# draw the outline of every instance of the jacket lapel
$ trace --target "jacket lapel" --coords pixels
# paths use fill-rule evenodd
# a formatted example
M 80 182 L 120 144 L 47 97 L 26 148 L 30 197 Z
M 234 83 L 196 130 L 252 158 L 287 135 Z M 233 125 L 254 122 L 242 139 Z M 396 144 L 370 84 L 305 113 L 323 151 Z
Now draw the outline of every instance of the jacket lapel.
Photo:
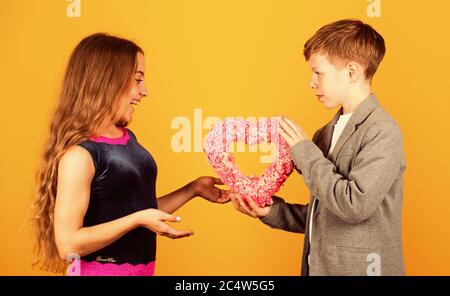
M 331 154 L 328 158 L 334 163 L 335 163 L 337 157 L 343 146 L 353 134 L 357 129 L 359 124 L 361 124 L 370 114 L 373 110 L 379 106 L 379 104 L 374 94 L 372 94 L 360 103 L 360 104 L 353 113 L 338 140 Z
M 322 151 L 324 156 L 328 158 L 328 152 L 330 148 L 332 139 L 332 135 L 334 130 L 334 126 L 337 122 L 339 118 L 342 113 L 342 107 L 335 115 L 331 121 L 325 126 L 320 136 L 319 137 L 317 145 L 321 151 Z

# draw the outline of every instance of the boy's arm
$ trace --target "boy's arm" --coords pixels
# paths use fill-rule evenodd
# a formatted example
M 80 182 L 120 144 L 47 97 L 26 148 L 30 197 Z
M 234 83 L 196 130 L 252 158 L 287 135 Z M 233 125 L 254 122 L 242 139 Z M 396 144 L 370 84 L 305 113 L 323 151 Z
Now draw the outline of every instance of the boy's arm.
M 280 229 L 292 232 L 301 233 L 305 233 L 306 225 L 307 214 L 308 204 L 304 205 L 300 204 L 293 204 L 287 203 L 281 198 L 276 196 L 272 196 L 273 204 L 271 205 L 269 213 L 264 217 L 259 219 L 264 223 L 268 225 L 273 228 Z M 322 128 L 316 131 L 312 139 L 312 143 L 318 143 L 319 138 L 324 128 Z M 296 166 L 294 166 L 295 170 L 300 174 L 303 172 Z
M 323 126 L 322 128 L 316 131 L 313 136 L 312 141 L 315 144 L 317 144 L 319 140 L 319 138 L 324 128 Z M 300 174 L 302 175 L 302 171 L 298 167 L 294 165 L 294 169 Z
M 273 204 L 271 205 L 269 213 L 264 217 L 259 220 L 273 228 L 281 229 L 292 232 L 301 233 L 305 233 L 306 224 L 307 210 L 308 206 L 299 204 L 290 204 L 285 202 L 282 198 L 273 195 Z
M 354 159 L 354 164 L 347 178 L 337 173 L 334 163 L 323 156 L 323 152 L 311 141 L 304 140 L 291 147 L 291 156 L 296 166 L 302 171 L 305 182 L 312 194 L 327 208 L 343 220 L 353 224 L 360 223 L 369 218 L 377 209 L 401 168 L 403 156 L 402 147 L 402 137 L 400 129 L 396 123 L 391 121 L 380 122 L 369 128 L 363 140 L 361 149 Z

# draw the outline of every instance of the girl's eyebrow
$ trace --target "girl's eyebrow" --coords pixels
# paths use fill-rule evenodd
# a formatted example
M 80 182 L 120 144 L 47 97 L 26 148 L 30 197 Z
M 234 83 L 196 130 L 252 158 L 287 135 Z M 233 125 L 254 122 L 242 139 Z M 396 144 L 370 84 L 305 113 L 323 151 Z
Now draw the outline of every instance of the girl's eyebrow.
M 140 71 L 135 72 L 138 73 L 139 73 L 143 75 L 144 76 L 145 75 L 144 72 Z

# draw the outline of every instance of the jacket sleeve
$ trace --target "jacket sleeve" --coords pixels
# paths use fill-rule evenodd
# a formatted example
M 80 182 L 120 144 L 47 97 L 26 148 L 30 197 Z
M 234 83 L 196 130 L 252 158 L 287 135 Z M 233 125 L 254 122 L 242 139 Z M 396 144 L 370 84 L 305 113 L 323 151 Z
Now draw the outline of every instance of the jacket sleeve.
M 260 219 L 264 223 L 268 225 L 273 228 L 280 229 L 292 232 L 301 233 L 305 233 L 307 215 L 307 211 L 308 205 L 294 204 L 290 204 L 285 202 L 282 198 L 273 195 L 273 203 L 269 212 L 268 215 Z
M 361 144 L 361 149 L 357 154 L 347 178 L 338 173 L 334 163 L 324 157 L 322 152 L 311 140 L 303 140 L 291 148 L 291 156 L 295 164 L 302 172 L 306 185 L 313 195 L 328 209 L 347 223 L 354 224 L 360 223 L 368 219 L 380 205 L 395 179 L 404 164 L 402 145 L 402 137 L 400 129 L 394 121 L 384 121 L 375 124 L 367 130 Z
M 324 128 L 323 126 L 321 129 L 317 130 L 313 136 L 312 141 L 315 144 L 317 144 L 321 134 Z M 296 166 L 295 165 L 295 161 L 294 163 L 294 169 L 301 175 L 302 175 L 302 171 Z

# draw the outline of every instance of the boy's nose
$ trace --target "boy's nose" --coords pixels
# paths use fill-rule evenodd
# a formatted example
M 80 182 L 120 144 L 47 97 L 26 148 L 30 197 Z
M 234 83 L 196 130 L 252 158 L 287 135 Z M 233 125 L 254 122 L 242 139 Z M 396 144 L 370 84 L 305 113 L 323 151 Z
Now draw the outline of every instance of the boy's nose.
M 312 89 L 316 89 L 317 87 L 317 80 L 315 75 L 313 74 L 311 77 L 311 79 L 309 84 Z

